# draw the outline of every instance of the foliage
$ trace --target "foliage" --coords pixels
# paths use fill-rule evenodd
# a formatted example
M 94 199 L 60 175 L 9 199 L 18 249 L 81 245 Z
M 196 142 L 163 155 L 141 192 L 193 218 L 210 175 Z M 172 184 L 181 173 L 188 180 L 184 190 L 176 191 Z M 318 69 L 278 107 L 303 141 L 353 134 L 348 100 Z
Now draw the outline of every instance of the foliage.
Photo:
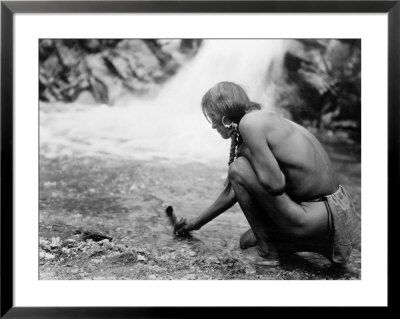
M 279 104 L 290 112 L 294 119 L 310 126 L 325 129 L 347 129 L 355 139 L 360 139 L 361 121 L 361 41 L 356 39 L 336 40 L 305 40 L 297 40 L 287 53 L 284 60 L 285 72 Z

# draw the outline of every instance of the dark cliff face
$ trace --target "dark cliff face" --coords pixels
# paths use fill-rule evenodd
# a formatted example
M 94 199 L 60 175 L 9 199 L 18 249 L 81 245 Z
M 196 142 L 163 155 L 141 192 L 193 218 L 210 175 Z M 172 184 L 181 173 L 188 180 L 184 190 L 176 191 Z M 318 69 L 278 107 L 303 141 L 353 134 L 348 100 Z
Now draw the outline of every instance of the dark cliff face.
M 111 105 L 115 102 L 116 97 L 126 94 L 133 94 L 137 95 L 149 93 L 171 76 L 178 70 L 182 62 L 194 55 L 201 45 L 201 41 L 188 39 L 181 40 L 131 39 L 42 39 L 39 43 L 39 63 L 40 67 L 39 88 L 40 100 L 50 102 L 58 101 L 71 102 L 76 101 L 83 92 L 88 92 L 92 97 L 94 103 L 103 103 Z

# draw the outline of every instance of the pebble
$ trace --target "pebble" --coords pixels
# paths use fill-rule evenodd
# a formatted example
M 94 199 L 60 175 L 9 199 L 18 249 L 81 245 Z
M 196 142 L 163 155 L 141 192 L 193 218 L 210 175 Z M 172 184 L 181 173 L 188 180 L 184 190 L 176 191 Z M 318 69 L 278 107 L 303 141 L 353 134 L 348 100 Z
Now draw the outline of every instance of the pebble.
M 56 186 L 56 182 L 45 182 L 44 181 L 43 186 L 47 188 L 48 187 L 52 187 Z
M 89 265 L 87 268 L 88 270 L 92 272 L 96 270 L 96 267 L 93 265 Z
M 120 251 L 125 251 L 126 249 L 125 245 L 121 244 L 116 245 L 116 248 Z
M 148 259 L 144 256 L 139 254 L 137 257 L 137 260 L 140 261 L 146 262 L 147 260 Z
M 65 241 L 67 244 L 67 245 L 69 248 L 75 246 L 76 244 L 76 240 L 74 239 L 68 239 Z
M 151 265 L 150 267 L 149 265 L 149 270 L 156 272 L 161 272 L 166 269 L 164 269 L 156 265 Z
M 151 275 L 150 276 L 149 274 L 148 279 L 153 279 L 151 280 L 157 279 L 157 276 L 153 274 Z
M 169 261 L 167 260 L 171 259 L 171 255 L 162 255 L 160 258 L 161 261 Z
M 49 241 L 46 239 L 40 238 L 39 243 L 40 247 L 41 247 L 46 250 L 50 250 L 51 249 Z
M 212 256 L 208 258 L 207 261 L 208 263 L 215 264 L 220 264 L 220 262 L 218 258 L 214 256 Z
M 195 257 L 197 255 L 196 252 L 192 251 L 191 251 L 187 254 L 191 257 Z
M 56 248 L 60 246 L 61 246 L 61 242 L 60 237 L 52 237 L 52 239 L 50 245 L 51 248 Z
M 49 253 L 45 253 L 44 258 L 47 259 L 54 259 L 55 257 L 55 255 Z
M 245 272 L 247 275 L 251 275 L 256 274 L 256 270 L 254 269 L 246 269 Z
M 186 276 L 185 275 L 184 279 L 191 280 L 193 280 L 197 278 L 198 277 L 194 274 L 190 274 Z

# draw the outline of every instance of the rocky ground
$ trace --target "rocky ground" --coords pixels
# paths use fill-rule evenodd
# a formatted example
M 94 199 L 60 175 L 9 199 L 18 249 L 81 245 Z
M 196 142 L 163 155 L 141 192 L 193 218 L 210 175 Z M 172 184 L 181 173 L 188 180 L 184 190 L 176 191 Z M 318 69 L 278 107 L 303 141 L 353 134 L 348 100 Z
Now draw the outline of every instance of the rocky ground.
M 239 237 L 249 227 L 237 204 L 230 210 L 187 238 L 174 237 L 172 226 L 165 212 L 165 205 L 169 204 L 173 206 L 178 217 L 193 217 L 213 201 L 223 185 L 227 168 L 222 165 L 207 165 L 199 163 L 175 163 L 161 159 L 149 161 L 137 161 L 108 157 L 62 157 L 52 159 L 41 156 L 40 166 L 39 279 L 106 279 L 110 280 L 155 279 L 177 280 L 244 279 L 252 280 L 269 279 L 361 279 L 361 249 L 354 250 L 347 266 L 340 268 L 334 267 L 324 257 L 310 253 L 299 253 L 290 258 L 281 266 L 269 267 L 257 264 L 257 253 L 254 248 L 244 251 L 239 250 Z M 352 193 L 358 212 L 360 212 L 361 174 L 360 153 L 352 147 L 327 145 L 342 184 Z

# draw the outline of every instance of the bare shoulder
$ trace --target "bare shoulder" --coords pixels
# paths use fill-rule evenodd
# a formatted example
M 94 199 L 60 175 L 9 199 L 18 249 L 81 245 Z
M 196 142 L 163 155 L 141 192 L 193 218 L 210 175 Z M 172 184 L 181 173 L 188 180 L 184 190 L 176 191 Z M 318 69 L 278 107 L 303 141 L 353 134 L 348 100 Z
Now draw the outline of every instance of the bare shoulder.
M 239 126 L 240 131 L 243 132 L 256 129 L 257 130 L 261 130 L 267 134 L 269 134 L 277 130 L 282 130 L 287 124 L 282 115 L 272 111 L 262 110 L 255 110 L 245 115 L 241 120 Z

